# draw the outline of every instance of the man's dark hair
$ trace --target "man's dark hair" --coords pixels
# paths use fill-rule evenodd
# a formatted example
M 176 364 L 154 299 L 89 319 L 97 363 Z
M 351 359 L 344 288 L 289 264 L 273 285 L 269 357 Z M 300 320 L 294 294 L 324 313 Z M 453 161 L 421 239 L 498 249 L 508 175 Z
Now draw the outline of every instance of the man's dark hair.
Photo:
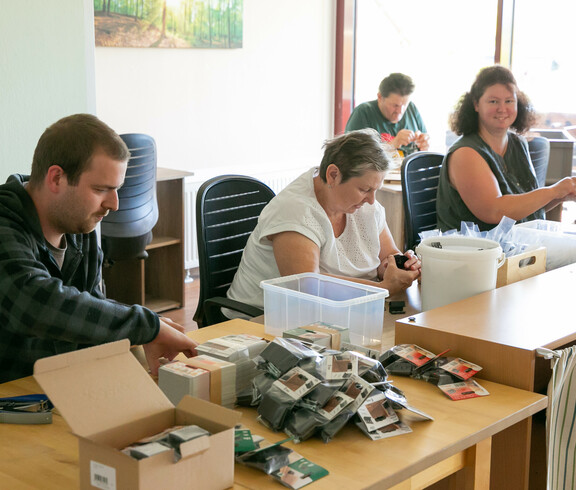
M 390 158 L 381 140 L 380 134 L 371 128 L 347 132 L 324 143 L 325 152 L 319 168 L 319 175 L 323 181 L 327 181 L 326 175 L 328 166 L 332 164 L 337 166 L 342 176 L 341 184 L 352 178 L 361 176 L 368 171 L 374 171 L 383 172 L 389 169 Z
M 517 100 L 517 116 L 514 122 L 511 126 L 519 133 L 523 133 L 532 126 L 535 120 L 535 114 L 532 106 L 527 96 L 518 89 L 515 78 L 509 69 L 500 65 L 494 65 L 480 70 L 469 92 L 465 93 L 460 99 L 454 111 L 450 117 L 450 125 L 453 132 L 459 135 L 465 135 L 477 132 L 479 128 L 479 120 L 475 105 L 489 87 L 497 84 L 501 84 L 516 92 Z
M 114 130 L 91 114 L 76 114 L 62 118 L 47 128 L 40 138 L 36 147 L 33 158 L 29 186 L 39 186 L 43 181 L 49 168 L 53 165 L 57 165 L 62 168 L 70 185 L 77 185 L 81 174 L 89 167 L 92 157 L 97 151 L 102 150 L 111 158 L 118 161 L 127 161 L 130 156 L 130 152 L 124 142 Z
M 382 97 L 388 97 L 391 93 L 395 93 L 401 96 L 411 95 L 415 87 L 412 79 L 408 76 L 401 73 L 392 73 L 381 81 L 379 88 L 379 92 Z

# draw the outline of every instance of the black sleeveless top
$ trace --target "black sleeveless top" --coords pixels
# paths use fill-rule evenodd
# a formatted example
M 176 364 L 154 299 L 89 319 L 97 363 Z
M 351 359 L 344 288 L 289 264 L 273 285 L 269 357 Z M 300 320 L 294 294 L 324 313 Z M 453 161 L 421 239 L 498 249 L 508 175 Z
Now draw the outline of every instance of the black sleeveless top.
M 443 231 L 454 229 L 460 230 L 462 221 L 476 223 L 482 232 L 494 228 L 496 224 L 486 223 L 482 221 L 473 214 L 463 201 L 458 192 L 449 181 L 448 171 L 449 159 L 452 153 L 459 148 L 468 147 L 477 151 L 488 164 L 497 180 L 502 195 L 526 193 L 538 188 L 535 172 L 529 155 L 528 146 L 525 139 L 512 132 L 508 132 L 508 145 L 504 156 L 497 155 L 478 133 L 462 136 L 453 144 L 444 158 L 440 176 L 437 198 L 437 224 L 439 229 Z M 545 213 L 543 208 L 517 222 L 528 221 L 538 219 L 545 219 Z

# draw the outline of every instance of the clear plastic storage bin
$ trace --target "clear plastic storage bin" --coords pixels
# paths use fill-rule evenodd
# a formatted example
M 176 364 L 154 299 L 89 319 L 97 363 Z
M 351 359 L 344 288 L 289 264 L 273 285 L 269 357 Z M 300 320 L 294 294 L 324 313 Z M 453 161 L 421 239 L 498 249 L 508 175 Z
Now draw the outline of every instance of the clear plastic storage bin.
M 385 299 L 389 294 L 387 290 L 313 273 L 303 273 L 260 282 L 264 292 L 265 332 L 275 336 L 281 336 L 284 330 L 300 327 L 319 321 L 349 328 L 350 340 L 354 345 L 373 346 L 381 344 L 383 326 Z
M 550 271 L 576 262 L 576 226 L 549 220 L 533 220 L 531 221 L 515 224 L 512 231 L 512 240 L 519 243 L 546 247 L 546 270 Z

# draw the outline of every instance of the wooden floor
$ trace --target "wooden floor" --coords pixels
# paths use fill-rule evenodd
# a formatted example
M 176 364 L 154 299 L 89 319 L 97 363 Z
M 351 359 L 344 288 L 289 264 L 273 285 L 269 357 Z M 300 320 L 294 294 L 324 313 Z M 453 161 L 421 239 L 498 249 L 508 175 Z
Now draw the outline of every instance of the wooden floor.
M 179 309 L 171 310 L 162 313 L 161 315 L 169 318 L 183 326 L 188 331 L 197 329 L 197 324 L 192 320 L 198 303 L 199 291 L 199 283 L 198 270 L 193 269 L 191 272 L 192 281 L 185 283 L 185 306 Z

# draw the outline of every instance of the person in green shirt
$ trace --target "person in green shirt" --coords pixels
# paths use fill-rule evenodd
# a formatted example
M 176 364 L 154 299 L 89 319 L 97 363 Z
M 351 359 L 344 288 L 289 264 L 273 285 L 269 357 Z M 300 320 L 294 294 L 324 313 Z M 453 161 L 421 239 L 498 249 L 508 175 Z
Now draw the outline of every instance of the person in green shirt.
M 376 129 L 380 134 L 383 141 L 388 143 L 401 152 L 401 157 L 417 151 L 427 151 L 429 147 L 429 136 L 420 114 L 414 103 L 409 100 L 414 88 L 414 83 L 409 76 L 399 73 L 392 73 L 381 81 L 376 100 L 365 102 L 356 107 L 352 113 L 345 127 L 345 132 L 366 128 Z

